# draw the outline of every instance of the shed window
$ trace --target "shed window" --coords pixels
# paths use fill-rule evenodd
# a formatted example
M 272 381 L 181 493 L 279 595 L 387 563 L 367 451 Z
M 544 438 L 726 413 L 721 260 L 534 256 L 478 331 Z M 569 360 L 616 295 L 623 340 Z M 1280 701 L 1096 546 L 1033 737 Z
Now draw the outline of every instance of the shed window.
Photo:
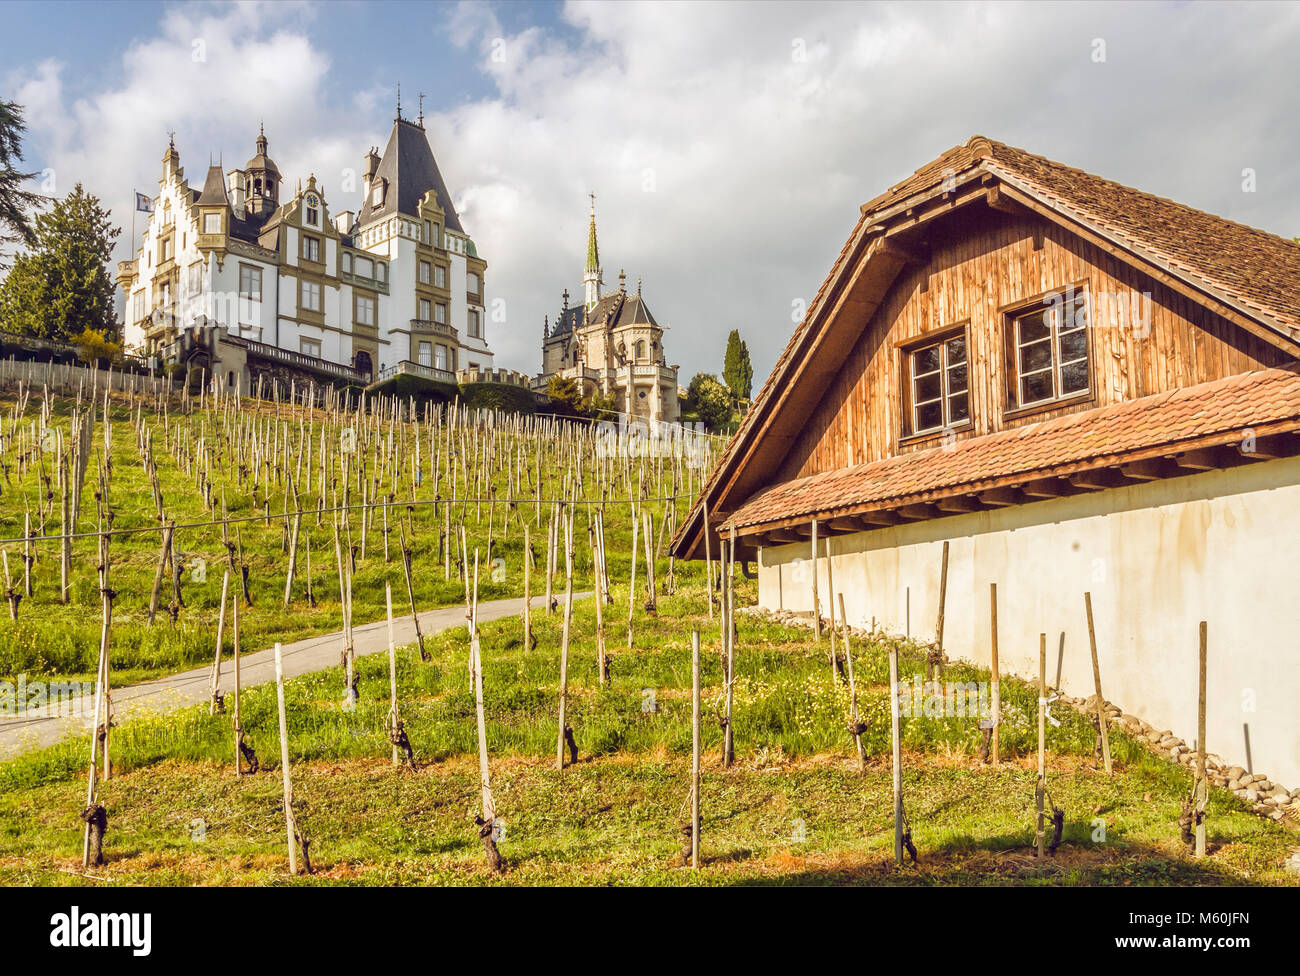
M 1010 320 L 1008 339 L 1009 377 L 1014 377 L 1014 385 L 1008 384 L 1008 406 L 1012 409 L 1039 405 L 1086 394 L 1090 388 L 1086 294 L 1067 293 L 1063 300 L 1059 294 L 1029 311 L 1018 314 Z
M 913 349 L 908 354 L 909 361 L 911 409 L 911 433 L 915 434 L 956 426 L 969 420 L 969 398 L 967 340 L 963 334 Z

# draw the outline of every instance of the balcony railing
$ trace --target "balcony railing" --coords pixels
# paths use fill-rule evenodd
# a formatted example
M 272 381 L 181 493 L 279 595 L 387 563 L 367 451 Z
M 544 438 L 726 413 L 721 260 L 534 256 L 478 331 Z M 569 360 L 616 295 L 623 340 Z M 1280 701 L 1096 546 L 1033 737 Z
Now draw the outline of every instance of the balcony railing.
M 657 365 L 634 364 L 632 368 L 632 375 L 636 378 L 657 378 L 671 381 L 674 377 L 674 372 L 670 367 Z
M 251 354 L 299 368 L 336 377 L 354 382 L 366 382 L 369 378 L 369 374 L 361 372 L 353 367 L 328 361 L 296 351 L 284 349 L 246 338 L 247 349 Z
M 456 374 L 452 371 L 407 360 L 404 360 L 381 370 L 376 382 L 382 383 L 403 375 L 408 375 L 439 382 L 453 384 L 457 382 Z
M 459 342 L 458 330 L 448 324 L 430 320 L 412 319 L 410 325 L 413 331 L 429 331 L 436 335 L 442 336 L 450 339 Z

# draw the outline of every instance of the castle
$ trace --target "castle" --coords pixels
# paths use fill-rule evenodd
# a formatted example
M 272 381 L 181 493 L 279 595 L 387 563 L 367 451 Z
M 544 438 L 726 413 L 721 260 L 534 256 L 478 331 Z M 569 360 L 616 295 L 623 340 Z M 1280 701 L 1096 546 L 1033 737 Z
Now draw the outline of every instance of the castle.
M 537 379 L 537 388 L 544 388 L 553 375 L 574 380 L 584 395 L 597 394 L 614 398 L 618 412 L 646 420 L 672 423 L 679 421 L 677 365 L 667 365 L 662 341 L 664 328 L 657 323 L 643 297 L 639 279 L 634 295 L 627 292 L 625 275 L 620 271 L 618 291 L 603 295 L 604 280 L 600 262 L 593 202 L 589 226 L 586 266 L 583 279 L 585 303 L 570 307 L 567 288 L 562 297 L 562 308 L 553 325 L 544 319 L 542 347 L 542 370 Z
M 485 263 L 461 223 L 427 140 L 422 115 L 414 122 L 401 117 L 400 104 L 383 155 L 373 148 L 363 157 L 361 210 L 333 213 L 314 174 L 286 200 L 281 193 L 282 174 L 268 153 L 268 137 L 259 131 L 255 153 L 241 170 L 209 165 L 201 190 L 189 186 L 173 141 L 163 154 L 161 179 L 148 224 L 134 259 L 119 263 L 116 279 L 126 296 L 125 337 L 127 350 L 190 370 L 250 392 L 259 381 L 344 382 L 375 388 L 407 375 L 431 388 L 455 386 L 458 373 L 491 374 L 493 362 L 485 330 Z

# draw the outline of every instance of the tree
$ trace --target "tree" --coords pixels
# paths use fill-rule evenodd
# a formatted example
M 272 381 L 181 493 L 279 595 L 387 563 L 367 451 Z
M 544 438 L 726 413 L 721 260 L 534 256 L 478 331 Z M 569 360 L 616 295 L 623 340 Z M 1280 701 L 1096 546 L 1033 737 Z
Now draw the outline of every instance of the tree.
M 75 339 L 80 359 L 93 366 L 105 367 L 122 359 L 122 344 L 111 341 L 102 331 L 87 328 Z
M 46 201 L 44 197 L 22 189 L 22 184 L 37 174 L 18 171 L 16 164 L 22 157 L 21 142 L 25 127 L 21 107 L 15 103 L 0 101 L 0 244 L 19 242 L 30 246 L 35 242 L 35 237 L 28 213 Z
M 688 400 L 696 414 L 709 430 L 716 432 L 724 431 L 729 424 L 733 414 L 732 396 L 726 387 L 714 376 L 710 374 L 698 373 L 692 380 L 688 390 Z
M 101 333 L 107 342 L 120 342 L 120 328 L 113 305 L 115 287 L 107 266 L 120 229 L 111 225 L 109 212 L 78 183 L 67 197 L 36 218 L 32 250 L 19 255 L 0 289 L 0 327 L 12 332 L 44 338 L 75 341 L 88 329 Z
M 583 399 L 579 406 L 580 412 L 596 421 L 611 420 L 617 420 L 619 413 L 617 399 L 612 395 L 606 396 L 595 390 L 593 393 Z
M 582 400 L 581 390 L 575 379 L 561 376 L 557 374 L 550 377 L 547 383 L 545 392 L 556 413 L 571 416 L 579 414 Z
M 732 329 L 729 335 L 724 360 L 723 379 L 727 387 L 738 400 L 749 400 L 752 394 L 753 370 L 746 343 L 741 340 L 738 330 Z

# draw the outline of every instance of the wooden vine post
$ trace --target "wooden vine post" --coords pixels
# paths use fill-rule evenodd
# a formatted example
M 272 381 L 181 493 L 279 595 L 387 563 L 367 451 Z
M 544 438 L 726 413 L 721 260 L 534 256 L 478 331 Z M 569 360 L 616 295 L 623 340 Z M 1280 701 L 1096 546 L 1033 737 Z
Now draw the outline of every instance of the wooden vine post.
M 939 602 L 936 624 L 936 640 L 934 660 L 927 667 L 927 680 L 932 677 L 942 680 L 943 674 L 943 648 L 946 605 L 946 594 L 949 560 L 949 541 L 945 540 L 943 544 L 941 566 Z
M 691 868 L 698 871 L 699 863 L 701 820 L 701 698 L 700 675 L 700 637 L 698 629 L 692 631 L 692 717 L 691 818 L 690 828 Z
M 1206 854 L 1206 827 L 1204 814 L 1208 799 L 1208 782 L 1206 770 L 1207 696 L 1207 651 L 1208 645 L 1207 622 L 1203 620 L 1199 625 L 1198 723 L 1196 781 L 1194 792 L 1197 814 L 1195 832 L 1195 856 L 1202 859 Z
M 1092 604 L 1090 592 L 1085 592 L 1085 604 L 1096 699 L 1097 724 L 1105 772 L 1109 776 L 1113 775 L 1112 760 L 1109 740 L 1106 710 L 1100 675 L 1099 662 Z
M 402 760 L 399 749 L 398 736 L 402 728 L 400 717 L 397 690 L 396 657 L 391 591 L 391 584 L 386 581 L 385 586 L 387 632 L 388 642 L 388 658 L 390 678 L 390 708 L 388 720 L 392 745 L 392 762 L 395 766 L 400 764 Z
M 859 700 L 855 680 L 854 668 L 849 637 L 849 629 L 846 618 L 843 594 L 839 593 L 838 598 L 839 619 L 842 630 L 842 641 L 846 664 L 848 684 L 850 693 L 850 719 L 849 728 L 854 739 L 858 762 L 859 771 L 865 773 L 866 768 L 865 751 L 861 736 L 866 727 L 859 721 Z
M 1000 683 L 997 594 L 997 583 L 990 583 L 991 654 L 991 720 L 992 724 L 991 739 L 991 762 L 996 768 L 1000 763 Z
M 243 732 L 241 717 L 241 654 L 239 624 L 239 599 L 236 595 L 232 601 L 233 680 L 233 695 L 232 726 L 234 738 L 234 752 L 236 776 L 242 778 Z
M 523 634 L 523 647 L 525 651 L 531 650 L 536 646 L 532 628 L 531 596 L 531 579 L 532 557 L 530 528 L 525 520 L 524 527 L 523 575 L 523 603 L 522 612 Z
M 216 715 L 218 711 L 220 674 L 226 611 L 230 575 L 228 570 L 223 573 L 221 596 L 221 602 L 215 644 L 215 649 L 213 665 L 210 677 L 210 715 Z
M 894 855 L 896 865 L 902 866 L 903 861 L 903 801 L 901 767 L 901 723 L 899 693 L 898 660 L 898 643 L 891 640 L 889 653 L 891 744 L 892 780 L 894 823 Z
M 562 515 L 565 550 L 565 605 L 563 613 L 559 688 L 556 769 L 562 772 L 566 764 L 565 758 L 566 746 L 574 744 L 573 731 L 567 724 L 567 695 L 569 652 L 571 632 L 573 596 L 572 522 L 573 516 L 571 508 L 566 517 Z M 572 746 L 572 752 L 576 761 L 576 746 Z
M 469 610 L 470 663 L 476 710 L 476 728 L 480 773 L 481 815 L 476 820 L 491 870 L 495 873 L 503 873 L 504 867 L 496 844 L 497 830 L 495 804 L 490 782 L 485 718 L 481 650 L 477 623 L 478 554 L 475 550 L 473 593 Z
M 811 561 L 812 583 L 811 581 L 813 626 L 816 641 L 819 643 L 821 638 L 821 619 L 818 586 L 818 564 L 819 560 L 818 537 L 818 521 L 814 518 L 811 522 Z
M 734 762 L 733 708 L 735 675 L 735 642 L 736 632 L 734 612 L 734 569 L 736 540 L 734 522 L 729 526 L 729 537 L 726 553 L 723 599 L 724 603 L 723 618 L 724 647 L 726 656 L 725 717 L 723 756 L 723 766 L 730 769 Z
M 297 853 L 295 840 L 296 830 L 289 759 L 289 751 L 282 665 L 281 644 L 277 641 L 274 646 L 274 653 L 281 765 L 282 770 L 283 799 L 286 827 L 289 867 L 290 874 L 294 875 L 298 874 Z
M 1037 780 L 1035 793 L 1036 811 L 1036 856 L 1040 858 L 1045 855 L 1045 815 L 1044 811 L 1045 791 L 1045 740 L 1047 701 L 1046 678 L 1046 633 L 1041 633 L 1040 637 L 1039 672 L 1038 723 Z

